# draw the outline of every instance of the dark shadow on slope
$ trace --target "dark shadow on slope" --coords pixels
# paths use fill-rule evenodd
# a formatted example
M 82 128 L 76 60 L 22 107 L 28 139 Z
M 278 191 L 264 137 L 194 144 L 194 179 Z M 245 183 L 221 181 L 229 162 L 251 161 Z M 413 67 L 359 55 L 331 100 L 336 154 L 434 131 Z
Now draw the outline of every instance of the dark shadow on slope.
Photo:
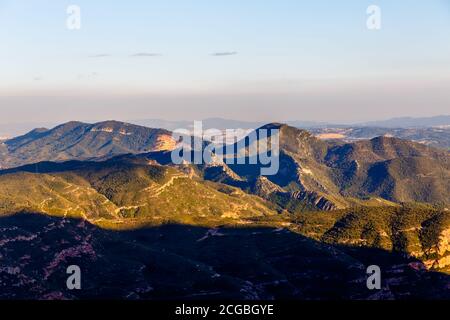
M 115 166 L 128 167 L 138 164 L 148 164 L 148 161 L 153 160 L 163 165 L 171 164 L 170 152 L 164 151 L 156 152 L 137 154 L 126 154 L 120 155 L 110 158 L 99 158 L 91 161 L 87 160 L 74 160 L 57 162 L 49 161 L 45 161 L 7 169 L 0 170 L 0 175 L 22 172 L 37 173 L 54 173 L 72 171 L 87 169 L 98 169 Z
M 374 249 L 329 246 L 304 237 L 286 230 L 265 228 L 227 228 L 211 229 L 181 225 L 168 225 L 129 231 L 114 231 L 101 229 L 81 220 L 55 218 L 33 214 L 18 214 L 0 219 L 0 299 L 204 299 L 319 299 L 450 299 L 449 290 L 450 277 L 443 274 L 416 270 L 407 264 L 414 262 L 396 254 Z M 369 291 L 366 286 L 366 267 L 377 263 L 383 271 L 383 291 Z M 82 271 L 82 290 L 69 291 L 66 287 L 66 268 L 70 265 L 79 265 Z

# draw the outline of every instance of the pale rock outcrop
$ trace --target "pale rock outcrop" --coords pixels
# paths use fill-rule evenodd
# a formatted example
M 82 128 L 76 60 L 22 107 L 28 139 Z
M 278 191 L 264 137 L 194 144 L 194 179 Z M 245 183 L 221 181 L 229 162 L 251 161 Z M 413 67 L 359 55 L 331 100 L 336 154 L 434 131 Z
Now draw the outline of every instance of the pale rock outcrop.
M 450 228 L 446 229 L 440 234 L 439 239 L 437 244 L 427 252 L 427 256 L 432 255 L 432 254 L 436 256 L 435 258 L 426 260 L 424 262 L 425 266 L 429 269 L 434 269 L 438 270 L 446 268 L 450 266 Z

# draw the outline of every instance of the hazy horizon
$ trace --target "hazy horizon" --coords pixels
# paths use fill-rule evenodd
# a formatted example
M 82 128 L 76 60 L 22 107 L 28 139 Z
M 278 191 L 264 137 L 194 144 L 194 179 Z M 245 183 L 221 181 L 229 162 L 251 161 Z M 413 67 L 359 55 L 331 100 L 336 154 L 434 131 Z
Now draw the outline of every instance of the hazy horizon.
M 347 123 L 339 122 L 304 121 L 300 119 L 295 119 L 256 121 L 215 117 L 209 118 L 208 117 L 188 120 L 186 119 L 169 119 L 153 118 L 131 119 L 116 119 L 112 118 L 96 119 L 72 119 L 61 122 L 32 122 L 10 123 L 0 123 L 0 139 L 8 139 L 25 134 L 35 129 L 42 128 L 50 129 L 71 121 L 76 121 L 91 124 L 108 121 L 117 121 L 153 128 L 162 128 L 170 130 L 174 130 L 177 125 L 183 125 L 189 127 L 189 123 L 195 121 L 214 121 L 205 125 L 208 127 L 215 126 L 215 122 L 219 128 L 227 127 L 227 121 L 236 121 L 237 125 L 245 129 L 252 128 L 256 128 L 261 125 L 278 122 L 279 123 L 284 123 L 295 126 L 300 126 L 302 121 L 307 126 L 302 128 L 308 128 L 308 124 L 313 128 L 317 128 L 322 125 L 337 126 L 368 126 L 377 127 L 371 125 L 372 122 L 377 123 L 378 121 L 382 123 L 391 121 L 404 122 L 406 120 L 422 120 L 417 123 L 423 122 L 417 126 L 433 127 L 433 125 L 422 124 L 425 119 L 432 119 L 440 117 L 445 117 L 447 121 L 439 124 L 449 125 L 450 114 L 445 115 L 441 115 L 426 117 L 409 117 L 409 116 L 384 119 L 378 119 L 368 122 Z M 391 124 L 383 127 L 388 128 L 406 128 L 412 126 L 399 125 L 397 126 Z M 233 128 L 236 127 L 232 124 Z
M 416 117 L 407 115 L 387 118 L 372 118 L 368 121 L 353 121 L 349 122 L 329 121 L 316 120 L 312 119 L 308 120 L 295 118 L 289 119 L 281 119 L 275 118 L 271 119 L 257 120 L 235 118 L 231 118 L 216 116 L 208 116 L 189 119 L 185 118 L 170 118 L 154 117 L 132 118 L 112 118 L 108 117 L 100 118 L 71 118 L 61 121 L 30 121 L 8 122 L 4 122 L 0 119 L 0 125 L 11 126 L 33 124 L 40 125 L 38 124 L 58 125 L 74 121 L 88 123 L 92 124 L 100 122 L 115 121 L 129 123 L 136 123 L 140 121 L 145 121 L 178 122 L 188 122 L 199 121 L 214 120 L 233 121 L 247 123 L 277 123 L 300 122 L 321 124 L 340 125 L 355 125 L 373 122 L 379 122 L 395 120 L 410 119 L 430 119 L 440 117 L 450 117 L 450 113 L 445 115 L 445 113 L 428 116 L 418 116 Z

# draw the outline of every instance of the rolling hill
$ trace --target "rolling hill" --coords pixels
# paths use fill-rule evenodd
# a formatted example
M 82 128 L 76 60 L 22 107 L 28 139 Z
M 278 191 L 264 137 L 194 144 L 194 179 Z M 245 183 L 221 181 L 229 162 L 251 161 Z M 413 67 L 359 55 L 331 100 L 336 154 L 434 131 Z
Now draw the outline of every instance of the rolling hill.
M 280 171 L 275 175 L 265 177 L 272 183 L 291 195 L 301 199 L 311 198 L 314 205 L 323 204 L 322 208 L 334 209 L 347 207 L 356 204 L 360 204 L 365 200 L 401 202 L 423 202 L 444 204 L 448 205 L 450 201 L 448 190 L 450 190 L 450 155 L 449 151 L 429 147 L 421 144 L 395 138 L 382 137 L 351 143 L 343 143 L 332 141 L 321 141 L 306 131 L 279 124 L 271 124 L 260 129 L 275 128 L 280 129 Z M 258 182 L 260 166 L 235 164 L 228 167 L 242 179 L 248 182 L 247 186 L 241 183 L 237 184 L 252 189 L 251 183 Z M 233 181 L 232 176 L 227 181 Z M 280 194 L 280 189 L 275 190 Z
M 108 223 L 127 226 L 135 224 L 168 222 L 208 224 L 208 221 L 218 219 L 239 221 L 244 218 L 275 215 L 274 206 L 261 198 L 248 194 L 237 188 L 203 180 L 197 177 L 192 168 L 182 171 L 170 166 L 163 166 L 144 158 L 127 156 L 99 162 L 74 161 L 61 163 L 38 163 L 39 173 L 35 173 L 36 164 L 0 172 L 0 213 L 6 215 L 20 211 L 39 212 L 55 216 L 83 218 L 94 223 Z
M 115 121 L 107 121 L 94 124 L 89 124 L 78 122 L 69 122 L 49 130 L 44 128 L 34 130 L 22 136 L 7 140 L 0 144 L 0 168 L 9 168 L 42 161 L 56 161 L 102 159 L 106 159 L 116 155 L 128 153 L 137 153 L 161 150 L 171 150 L 175 144 L 169 131 L 161 129 L 152 129 Z

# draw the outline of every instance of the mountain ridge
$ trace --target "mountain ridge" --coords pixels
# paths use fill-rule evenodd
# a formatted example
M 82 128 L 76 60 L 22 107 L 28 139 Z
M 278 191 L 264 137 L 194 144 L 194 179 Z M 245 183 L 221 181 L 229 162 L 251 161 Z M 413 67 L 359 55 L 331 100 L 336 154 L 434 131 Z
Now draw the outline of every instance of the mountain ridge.
M 313 196 L 314 201 L 325 201 L 328 208 L 340 208 L 352 205 L 345 198 L 351 197 L 362 198 L 373 196 L 378 197 L 382 196 L 385 200 L 397 202 L 410 202 L 414 201 L 448 203 L 449 199 L 446 190 L 450 190 L 450 152 L 438 149 L 413 142 L 391 137 L 379 137 L 369 140 L 346 143 L 323 141 L 304 130 L 276 123 L 267 125 L 256 130 L 275 128 L 280 129 L 280 170 L 276 175 L 266 177 L 273 183 L 283 188 L 287 192 L 297 192 L 296 195 Z M 390 191 L 375 192 L 375 188 L 368 182 L 378 175 L 382 178 L 393 179 L 399 188 Z M 256 181 L 259 167 L 253 168 L 241 165 L 228 165 L 232 170 L 249 181 Z M 414 178 L 416 183 L 411 184 L 403 181 L 408 178 L 398 172 L 404 172 Z M 375 170 L 384 164 L 390 165 L 390 171 L 380 172 Z M 428 194 L 422 186 L 430 186 L 431 182 L 431 186 Z M 433 163 L 434 167 L 428 164 Z
M 331 210 L 367 203 L 363 199 L 388 203 L 412 202 L 447 203 L 448 198 L 446 190 L 450 189 L 450 167 L 449 152 L 413 142 L 391 137 L 381 137 L 348 143 L 337 141 L 324 141 L 314 136 L 308 131 L 280 123 L 268 123 L 255 130 L 253 136 L 259 140 L 267 136 L 260 134 L 262 130 L 278 129 L 280 133 L 280 169 L 275 175 L 267 177 L 267 181 L 259 180 L 261 165 L 237 164 L 216 163 L 212 166 L 197 166 L 196 170 L 200 170 L 203 179 L 227 184 L 293 210 L 304 207 Z M 0 153 L 0 163 L 6 170 L 5 159 L 9 161 L 10 167 L 20 167 L 20 165 L 38 163 L 33 167 L 35 172 L 42 161 L 60 162 L 74 160 L 102 161 L 113 158 L 134 154 L 165 166 L 171 166 L 183 171 L 183 166 L 175 166 L 171 163 L 170 150 L 176 146 L 168 130 L 152 129 L 116 121 L 106 121 L 90 125 L 80 122 L 69 122 L 49 130 L 43 129 L 34 130 L 23 136 L 6 141 L 7 152 Z M 235 143 L 235 157 L 242 153 L 237 148 L 243 144 Z M 8 151 L 17 157 L 8 160 Z M 245 139 L 244 147 L 249 148 L 249 140 Z
M 0 168 L 7 168 L 42 161 L 56 161 L 100 159 L 105 159 L 117 155 L 127 153 L 136 153 L 160 150 L 172 149 L 175 145 L 170 132 L 163 129 L 153 129 L 116 121 L 108 121 L 91 124 L 75 121 L 62 124 L 51 129 L 36 129 L 22 136 L 4 141 L 0 146 Z

